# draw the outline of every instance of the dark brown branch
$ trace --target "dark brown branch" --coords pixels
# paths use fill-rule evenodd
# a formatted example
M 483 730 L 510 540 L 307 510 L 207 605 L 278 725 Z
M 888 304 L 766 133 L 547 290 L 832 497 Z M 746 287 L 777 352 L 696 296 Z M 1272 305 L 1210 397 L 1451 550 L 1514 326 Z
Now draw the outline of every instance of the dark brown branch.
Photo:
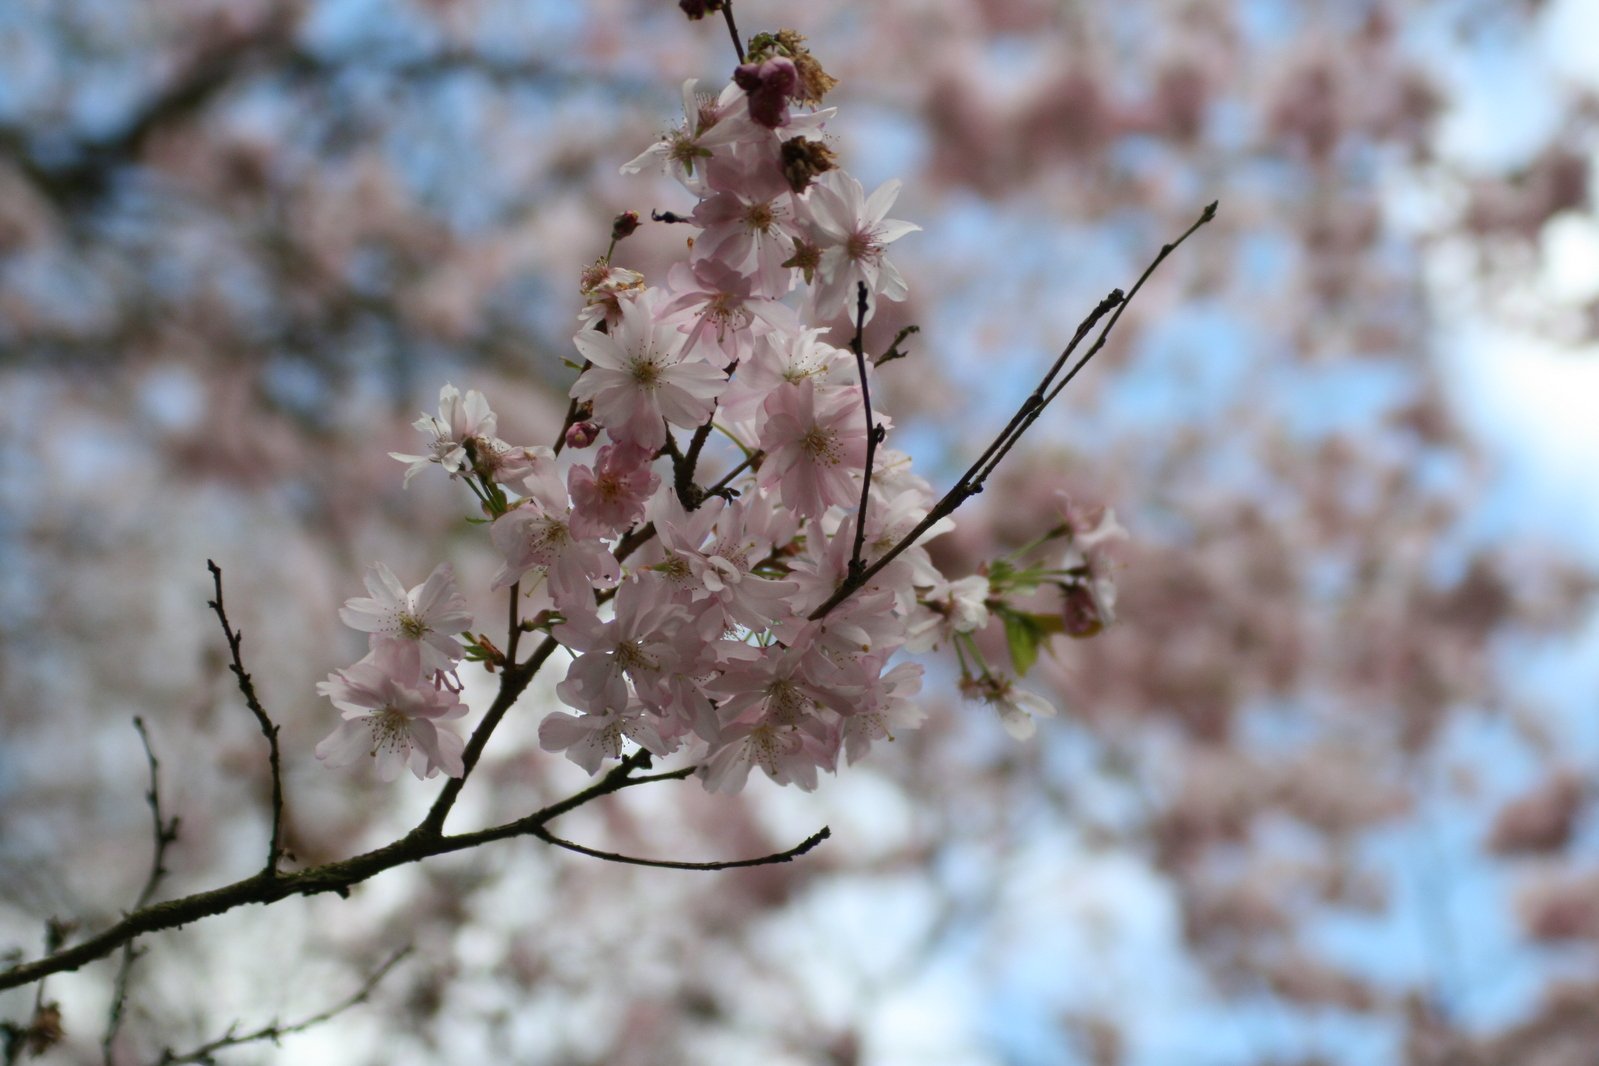
M 136 912 L 150 903 L 160 882 L 167 872 L 164 862 L 167 849 L 177 838 L 179 819 L 175 816 L 167 820 L 162 811 L 159 789 L 159 763 L 154 753 L 142 718 L 136 716 L 133 720 L 147 758 L 150 786 L 146 798 L 152 814 L 154 844 L 150 871 L 133 907 Z M 132 968 L 139 954 L 133 940 L 124 945 L 113 987 L 112 1001 L 108 1013 L 107 1027 L 102 1040 L 102 1058 L 107 1066 L 113 1066 L 112 1046 L 122 1024 Z
M 1163 261 L 1196 231 L 1215 217 L 1219 203 L 1211 202 L 1199 218 L 1173 242 L 1164 245 L 1125 297 L 1116 289 L 1093 310 L 1075 332 L 1073 338 L 1038 386 L 1023 402 L 1006 426 L 973 464 L 917 525 L 880 557 L 855 575 L 847 575 L 832 595 L 808 615 L 809 620 L 820 619 L 829 613 L 913 544 L 935 524 L 952 513 L 970 497 L 982 491 L 984 480 L 1019 437 L 1033 424 L 1046 406 L 1104 344 L 1128 303 Z M 1075 349 L 1099 321 L 1114 308 L 1114 312 L 1090 350 L 1059 383 L 1050 388 L 1051 382 Z
M 556 803 L 510 822 L 452 836 L 440 835 L 425 822 L 394 842 L 353 857 L 298 871 L 284 871 L 269 877 L 266 871 L 222 887 L 150 905 L 132 913 L 100 933 L 72 946 L 49 950 L 44 957 L 0 971 L 0 991 L 33 983 L 55 973 L 71 971 L 105 956 L 139 936 L 178 927 L 249 904 L 271 904 L 292 896 L 308 896 L 331 892 L 347 897 L 351 888 L 386 870 L 438 856 L 472 849 L 498 841 L 531 835 L 551 820 L 599 798 L 633 786 L 686 776 L 691 769 L 633 779 L 632 771 L 650 766 L 650 754 L 641 750 L 628 757 L 592 785 Z
M 506 665 L 515 665 L 518 647 L 523 630 L 519 614 L 520 598 L 520 581 L 515 581 L 508 591 L 508 627 L 507 648 L 505 654 Z
M 415 832 L 436 838 L 441 834 L 445 820 L 461 790 L 481 756 L 495 728 L 525 690 L 538 670 L 558 645 L 553 637 L 547 637 L 525 663 L 517 664 L 508 660 L 501 675 L 500 688 L 495 700 L 472 734 L 463 752 L 463 774 L 447 781 L 425 819 Z
M 688 449 L 682 454 L 673 453 L 674 490 L 685 511 L 697 510 L 707 495 L 694 481 L 700 455 L 713 427 L 713 418 L 708 418 L 705 422 L 698 426 L 691 437 Z
M 736 26 L 732 9 L 732 0 L 723 0 L 721 9 L 734 47 L 738 57 L 739 65 L 746 64 L 746 54 Z
M 593 849 L 556 836 L 541 828 L 532 831 L 532 835 L 550 844 L 587 856 L 610 862 L 655 868 L 700 871 L 711 871 L 785 863 L 805 854 L 830 837 L 830 828 L 826 826 L 798 845 L 785 851 L 751 859 L 707 862 L 690 862 L 646 859 Z
M 207 560 L 207 566 L 213 578 L 215 598 L 208 604 L 216 613 L 229 646 L 231 657 L 230 667 L 238 682 L 238 686 L 268 743 L 271 784 L 271 826 L 267 857 L 263 873 L 269 879 L 277 874 L 282 852 L 282 838 L 283 798 L 280 756 L 278 741 L 279 727 L 273 723 L 256 694 L 250 675 L 245 671 L 241 655 L 241 634 L 230 626 L 224 607 L 221 570 L 213 560 Z
M 229 1048 L 266 1041 L 277 1043 L 282 1037 L 309 1030 L 366 1001 L 386 975 L 414 949 L 408 946 L 394 953 L 366 978 L 356 992 L 326 1010 L 294 1023 L 286 1025 L 274 1023 L 251 1032 L 236 1035 L 232 1028 L 223 1036 L 188 1052 L 176 1053 L 169 1049 L 164 1050 L 157 1066 L 177 1066 L 181 1064 L 212 1064 L 214 1053 Z
M 848 565 L 846 580 L 858 580 L 864 568 L 862 556 L 876 448 L 880 435 L 880 431 L 873 418 L 863 341 L 864 322 L 868 307 L 869 293 L 865 282 L 857 282 L 857 312 L 855 329 L 850 346 L 855 358 L 862 393 L 867 434 L 866 453 L 864 461 L 861 493 L 851 555 Z

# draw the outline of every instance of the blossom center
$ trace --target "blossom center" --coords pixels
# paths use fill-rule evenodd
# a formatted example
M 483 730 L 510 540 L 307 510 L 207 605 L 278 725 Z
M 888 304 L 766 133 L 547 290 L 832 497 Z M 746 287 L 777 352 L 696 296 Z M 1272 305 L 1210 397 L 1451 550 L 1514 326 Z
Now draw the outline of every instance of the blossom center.
M 753 231 L 764 233 L 770 230 L 775 220 L 775 216 L 770 203 L 761 203 L 750 206 L 745 215 L 745 223 L 748 228 Z
M 647 390 L 653 391 L 661 385 L 662 368 L 654 358 L 649 356 L 636 356 L 632 361 L 630 367 L 631 375 L 635 384 Z
M 814 461 L 835 466 L 840 460 L 840 450 L 837 443 L 838 432 L 819 426 L 812 426 L 799 441 L 799 445 L 804 454 Z
M 853 262 L 873 262 L 881 258 L 883 249 L 876 241 L 872 232 L 868 230 L 857 230 L 850 235 L 845 245 L 846 256 Z
M 382 750 L 386 750 L 406 753 L 410 750 L 409 729 L 409 717 L 391 705 L 382 708 L 369 717 L 369 725 L 372 741 L 370 755 L 374 757 Z

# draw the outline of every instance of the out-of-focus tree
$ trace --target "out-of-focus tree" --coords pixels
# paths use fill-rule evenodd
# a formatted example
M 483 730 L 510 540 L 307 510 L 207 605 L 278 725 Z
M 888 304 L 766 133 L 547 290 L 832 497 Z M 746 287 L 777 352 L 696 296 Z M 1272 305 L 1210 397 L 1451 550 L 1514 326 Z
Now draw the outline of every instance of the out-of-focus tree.
M 1455 2 L 831 2 L 739 5 L 746 34 L 794 23 L 839 79 L 836 148 L 863 176 L 906 179 L 901 210 L 926 228 L 900 259 L 913 293 L 868 327 L 873 350 L 914 321 L 916 373 L 887 381 L 901 430 L 953 469 L 977 449 L 1086 311 L 1212 198 L 1224 205 L 1203 249 L 1170 264 L 1032 453 L 1020 454 L 936 548 L 947 567 L 973 566 L 1048 526 L 1056 488 L 1113 502 L 1132 532 L 1118 625 L 1090 642 L 1058 641 L 1042 662 L 1070 715 L 1024 748 L 931 682 L 929 724 L 813 795 L 621 797 L 574 820 L 573 835 L 661 855 L 753 854 L 831 820 L 836 838 L 797 865 L 708 876 L 619 869 L 520 843 L 392 873 L 356 895 L 238 914 L 158 942 L 140 967 L 113 1061 L 135 1062 L 331 1004 L 402 941 L 415 950 L 362 1007 L 321 1031 L 367 1061 L 850 1062 L 1231 1062 L 1591 1063 L 1599 966 L 1589 753 L 1568 715 L 1527 698 L 1517 659 L 1568 634 L 1590 603 L 1591 574 L 1545 545 L 1483 538 L 1477 519 L 1490 477 L 1438 370 L 1439 318 L 1463 290 L 1480 310 L 1575 338 L 1592 332 L 1596 304 L 1545 300 L 1532 286 L 1552 229 L 1590 215 L 1594 92 L 1576 80 L 1537 89 L 1541 124 L 1487 162 L 1452 149 L 1468 60 L 1534 46 L 1574 5 Z M 485 390 L 519 439 L 550 440 L 564 410 L 579 269 L 604 251 L 618 210 L 686 209 L 681 190 L 616 173 L 673 116 L 675 79 L 728 73 L 727 37 L 664 3 L 24 3 L 0 11 L 0 435 L 1 878 L 6 936 L 31 956 L 49 916 L 99 925 L 133 900 L 149 863 L 144 761 L 128 719 L 146 718 L 181 834 L 168 854 L 171 891 L 197 889 L 249 870 L 264 830 L 265 767 L 205 612 L 207 555 L 221 559 L 263 696 L 284 725 L 289 850 L 304 864 L 342 856 L 412 821 L 426 789 L 341 778 L 308 759 L 330 716 L 312 686 L 355 648 L 334 622 L 369 558 L 418 574 L 442 555 L 480 589 L 492 568 L 440 485 L 402 490 L 389 450 L 413 450 L 408 422 L 445 379 Z M 532 701 L 462 808 L 483 821 L 556 798 L 581 779 L 532 745 Z M 110 966 L 54 980 L 68 1056 L 97 1057 Z M 649 274 L 682 245 L 677 226 L 645 227 L 618 259 Z

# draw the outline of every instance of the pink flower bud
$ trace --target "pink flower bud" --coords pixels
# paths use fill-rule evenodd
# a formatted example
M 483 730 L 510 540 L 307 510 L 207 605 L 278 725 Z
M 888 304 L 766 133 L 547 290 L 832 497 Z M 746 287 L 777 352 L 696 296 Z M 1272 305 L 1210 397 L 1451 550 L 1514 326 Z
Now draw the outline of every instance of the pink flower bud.
M 762 126 L 773 129 L 788 125 L 787 100 L 799 92 L 800 77 L 793 61 L 784 57 L 776 57 L 757 63 L 747 63 L 735 69 L 733 81 L 748 94 L 749 112 L 752 120 Z
M 565 433 L 565 445 L 578 450 L 590 446 L 598 438 L 601 428 L 598 424 L 592 421 L 579 421 L 570 426 Z

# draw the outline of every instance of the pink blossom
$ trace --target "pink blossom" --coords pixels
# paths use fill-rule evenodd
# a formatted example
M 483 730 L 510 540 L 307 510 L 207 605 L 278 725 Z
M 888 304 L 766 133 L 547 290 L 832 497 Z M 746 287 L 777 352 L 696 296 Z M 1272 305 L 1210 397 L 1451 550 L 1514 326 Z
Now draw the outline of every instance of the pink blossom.
M 464 599 L 455 588 L 453 570 L 447 563 L 438 565 L 423 584 L 407 591 L 387 565 L 378 562 L 369 570 L 365 583 L 371 596 L 349 599 L 339 613 L 341 620 L 353 629 L 372 634 L 372 647 L 387 642 L 417 661 L 419 672 L 425 676 L 452 669 L 465 652 L 455 634 L 471 627 L 472 617 Z
M 570 396 L 593 405 L 595 419 L 608 430 L 613 440 L 630 443 L 652 453 L 665 443 L 667 432 L 664 422 L 684 427 L 697 426 L 708 418 L 727 377 L 705 362 L 684 359 L 685 339 L 677 327 L 653 316 L 648 302 L 631 301 L 623 305 L 620 324 L 609 334 L 586 329 L 573 338 L 578 349 L 592 365 L 572 385 Z
M 592 588 L 614 586 L 620 579 L 620 565 L 599 538 L 576 536 L 571 529 L 572 513 L 563 488 L 551 476 L 535 475 L 522 483 L 531 494 L 491 524 L 489 537 L 504 560 L 492 584 L 495 589 L 507 587 L 532 570 L 543 571 L 552 597 L 563 609 L 592 610 Z
M 754 151 L 736 155 L 714 173 L 719 189 L 700 201 L 690 219 L 703 230 L 693 245 L 694 259 L 714 259 L 752 279 L 754 294 L 778 299 L 793 287 L 794 269 L 783 264 L 794 255 L 794 235 L 798 232 L 792 192 L 775 159 L 768 154 Z
M 662 309 L 662 315 L 685 313 L 693 315 L 693 324 L 684 328 L 688 335 L 685 346 L 692 351 L 706 340 L 714 340 L 720 362 L 738 362 L 750 354 L 755 336 L 775 330 L 791 334 L 799 329 L 799 321 L 793 310 L 758 290 L 755 281 L 728 264 L 715 259 L 701 258 L 691 262 L 674 264 L 667 276 L 673 297 Z
M 712 157 L 713 149 L 722 149 L 742 139 L 771 134 L 752 123 L 747 108 L 739 107 L 745 94 L 737 85 L 730 83 L 715 97 L 700 90 L 701 82 L 691 79 L 683 83 L 682 95 L 685 120 L 679 127 L 662 135 L 661 139 L 620 168 L 623 174 L 639 173 L 647 165 L 654 164 L 670 174 L 692 192 L 698 193 L 704 191 L 705 163 Z
M 555 628 L 554 635 L 566 647 L 578 653 L 556 692 L 566 704 L 591 712 L 624 708 L 629 701 L 628 680 L 642 702 L 658 705 L 669 700 L 664 680 L 694 658 L 680 650 L 681 632 L 688 617 L 686 609 L 659 595 L 660 585 L 628 581 L 619 586 L 613 619 L 601 622 L 596 616 L 577 615 Z
M 895 740 L 894 730 L 915 728 L 926 718 L 925 711 L 912 699 L 921 691 L 924 669 L 920 664 L 900 663 L 882 675 L 869 687 L 844 721 L 842 734 L 847 762 L 852 765 L 865 756 L 875 741 L 885 739 L 891 742 Z
M 440 390 L 438 415 L 423 414 L 413 425 L 417 430 L 432 437 L 427 455 L 411 455 L 395 452 L 390 457 L 410 464 L 405 475 L 405 485 L 419 472 L 431 464 L 440 464 L 452 477 L 472 468 L 474 451 L 480 453 L 504 450 L 509 447 L 495 437 L 496 417 L 482 394 L 476 390 L 469 390 L 464 397 L 454 385 L 446 384 Z
M 391 782 L 407 764 L 419 779 L 433 776 L 440 770 L 455 778 L 464 773 L 461 755 L 465 744 L 458 734 L 436 723 L 466 715 L 467 709 L 452 690 L 426 682 L 414 667 L 414 662 L 386 643 L 346 670 L 334 672 L 316 688 L 343 712 L 344 722 L 316 747 L 316 756 L 332 767 L 351 765 L 363 755 L 373 758 L 379 779 Z
M 886 246 L 921 226 L 885 217 L 897 197 L 902 184 L 896 179 L 885 183 L 867 198 L 859 181 L 841 170 L 832 170 L 819 177 L 806 192 L 804 200 L 820 255 L 816 273 L 818 281 L 812 295 L 817 318 L 827 319 L 847 309 L 853 317 L 857 284 L 864 282 L 869 292 L 897 302 L 906 298 L 908 288 L 902 276 L 885 255 Z M 869 306 L 868 321 L 875 308 Z
M 604 759 L 620 759 L 624 738 L 633 741 L 655 755 L 668 755 L 674 746 L 661 736 L 654 717 L 636 702 L 574 716 L 560 711 L 550 713 L 539 724 L 539 744 L 545 751 L 565 753 L 566 757 L 591 774 L 597 773 Z
M 818 389 L 809 377 L 798 385 L 775 388 L 762 407 L 767 418 L 758 438 L 766 455 L 758 479 L 762 488 L 779 490 L 784 505 L 803 517 L 815 517 L 833 505 L 848 506 L 859 501 L 858 478 L 863 470 L 866 451 L 866 428 L 860 390 L 852 387 Z
M 583 465 L 574 466 L 568 474 L 568 484 L 573 503 L 572 530 L 577 537 L 599 537 L 615 535 L 629 528 L 643 518 L 647 501 L 660 479 L 650 468 L 652 453 L 632 445 L 615 444 L 601 447 L 593 469 Z

